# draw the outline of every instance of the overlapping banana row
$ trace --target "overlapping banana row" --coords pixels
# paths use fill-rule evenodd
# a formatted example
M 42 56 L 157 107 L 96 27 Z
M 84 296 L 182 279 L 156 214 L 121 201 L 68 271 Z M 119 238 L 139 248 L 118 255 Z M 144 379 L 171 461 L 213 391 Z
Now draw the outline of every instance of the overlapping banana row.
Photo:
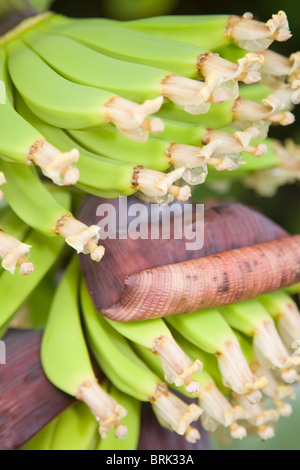
M 255 434 L 265 441 L 275 435 L 278 420 L 291 415 L 292 409 L 290 401 L 295 396 L 293 385 L 299 381 L 299 363 L 300 314 L 295 302 L 287 292 L 280 291 L 219 309 L 195 312 L 185 315 L 133 323 L 118 323 L 101 316 L 94 308 L 84 281 L 80 278 L 78 260 L 73 258 L 57 288 L 45 278 L 54 298 L 48 316 L 37 324 L 29 303 L 14 320 L 13 325 L 45 328 L 41 354 L 44 371 L 54 385 L 80 401 L 58 418 L 26 445 L 26 449 L 94 449 L 101 450 L 136 449 L 140 430 L 140 402 L 149 402 L 160 424 L 170 430 L 185 437 L 191 444 L 202 438 L 194 424 L 200 419 L 203 427 L 210 432 L 225 429 L 234 440 Z M 1 312 L 1 323 L 9 321 L 17 309 L 17 299 L 5 304 Z M 91 364 L 88 347 L 109 381 L 98 382 Z M 1 273 L 0 288 L 7 288 L 6 273 Z M 21 278 L 9 278 L 15 286 Z M 20 292 L 19 305 L 23 304 L 24 298 Z M 49 307 L 45 296 L 45 311 Z
M 268 50 L 273 41 L 286 41 L 290 36 L 287 18 L 282 11 L 264 24 L 253 20 L 248 14 L 241 17 L 218 16 L 206 17 L 162 17 L 125 23 L 102 20 L 75 20 L 48 13 L 28 19 L 0 39 L 0 78 L 6 89 L 5 103 L 0 106 L 1 137 L 0 142 L 0 185 L 8 203 L 19 217 L 32 228 L 49 236 L 60 235 L 78 252 L 88 253 L 98 262 L 105 252 L 98 246 L 99 229 L 80 224 L 67 209 L 55 202 L 40 178 L 40 173 L 58 185 L 73 186 L 84 192 L 104 197 L 115 197 L 140 191 L 150 200 L 165 204 L 175 198 L 186 201 L 191 195 L 191 186 L 203 183 L 208 175 L 208 183 L 235 178 L 245 179 L 247 185 L 271 194 L 277 186 L 299 177 L 298 158 L 289 143 L 285 149 L 267 136 L 270 124 L 288 125 L 294 121 L 292 109 L 297 100 L 299 85 L 299 53 L 294 53 L 288 59 Z M 1 257 L 11 256 L 9 248 L 3 245 Z

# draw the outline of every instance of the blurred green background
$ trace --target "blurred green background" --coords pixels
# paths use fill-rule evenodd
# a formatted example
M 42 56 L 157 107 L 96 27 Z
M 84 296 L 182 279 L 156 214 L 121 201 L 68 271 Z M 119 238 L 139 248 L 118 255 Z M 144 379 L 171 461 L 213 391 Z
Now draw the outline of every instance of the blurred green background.
M 300 25 L 299 4 L 294 0 L 275 0 L 271 2 L 264 0 L 253 0 L 246 2 L 242 2 L 234 0 L 207 2 L 196 2 L 192 0 L 86 0 L 82 3 L 82 0 L 56 0 L 52 6 L 54 11 L 75 17 L 105 17 L 125 20 L 157 15 L 176 14 L 194 15 L 205 14 L 235 14 L 240 15 L 250 10 L 258 20 L 267 21 L 272 15 L 282 9 L 287 14 L 293 36 L 288 42 L 272 45 L 275 51 L 288 55 L 300 48 Z M 270 199 L 260 197 L 250 190 L 245 190 L 241 184 L 236 182 L 229 194 L 223 196 L 232 199 L 237 199 L 261 210 L 283 226 L 291 233 L 300 233 L 300 192 L 298 183 L 280 188 L 276 196 Z M 250 437 L 242 441 L 229 441 L 222 445 L 222 436 L 212 438 L 213 449 L 238 450 L 300 450 L 300 392 L 298 388 L 298 398 L 294 404 L 294 414 L 288 418 L 281 418 L 276 428 L 276 437 L 268 442 L 262 442 L 258 437 Z M 300 144 L 300 112 L 296 110 L 296 123 L 285 128 L 274 127 L 269 135 L 278 138 L 294 137 Z M 216 196 L 203 186 L 199 191 L 197 199 L 202 200 L 206 197 L 214 197 Z M 37 2 L 42 0 L 31 0 Z

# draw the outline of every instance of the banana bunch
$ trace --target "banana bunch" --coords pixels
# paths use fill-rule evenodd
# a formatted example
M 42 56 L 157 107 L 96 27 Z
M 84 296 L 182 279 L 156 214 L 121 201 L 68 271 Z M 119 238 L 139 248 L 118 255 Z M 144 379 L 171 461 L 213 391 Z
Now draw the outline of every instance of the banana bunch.
M 42 345 L 42 362 L 45 373 L 52 383 L 62 390 L 78 399 L 75 405 L 50 424 L 23 448 L 29 450 L 84 449 L 107 450 L 136 449 L 140 430 L 140 402 L 149 402 L 160 424 L 170 430 L 185 437 L 188 442 L 194 443 L 202 437 L 192 423 L 200 419 L 203 427 L 209 432 L 227 429 L 232 439 L 244 439 L 248 435 L 255 434 L 264 440 L 274 437 L 278 420 L 292 413 L 291 399 L 295 398 L 293 386 L 299 379 L 299 355 L 293 351 L 300 324 L 300 313 L 290 295 L 284 291 L 278 291 L 255 299 L 214 310 L 201 311 L 181 316 L 170 317 L 166 320 L 169 326 L 162 319 L 128 323 L 117 323 L 100 316 L 93 305 L 84 281 L 79 275 L 78 263 L 75 257 L 67 268 L 58 287 L 52 286 L 53 303 L 43 326 L 45 330 Z M 87 345 L 109 381 L 98 381 L 91 366 Z M 32 325 L 28 318 L 31 314 L 29 308 L 26 313 L 27 319 L 23 324 Z M 197 400 L 189 404 L 185 403 L 186 398 Z M 0 276 L 0 290 L 4 280 Z M 82 321 L 78 310 L 82 310 Z M 8 277 L 14 282 L 19 279 Z M 177 390 L 176 396 L 170 389 Z M 80 302 L 77 294 L 80 290 Z
M 93 305 L 81 275 L 77 258 L 70 260 L 63 241 L 79 253 L 88 254 L 98 263 L 105 251 L 98 243 L 101 235 L 99 226 L 88 226 L 74 218 L 77 204 L 86 193 L 109 198 L 141 192 L 148 200 L 165 204 L 177 199 L 185 202 L 191 195 L 191 186 L 241 178 L 249 186 L 273 194 L 278 186 L 298 177 L 299 157 L 292 143 L 283 146 L 267 136 L 271 125 L 288 125 L 294 122 L 293 107 L 297 100 L 300 73 L 299 52 L 285 57 L 267 49 L 275 41 L 285 41 L 291 36 L 286 16 L 282 10 L 265 23 L 253 20 L 252 16 L 159 17 L 127 22 L 103 20 L 77 20 L 47 13 L 29 18 L 0 38 L 0 79 L 5 96 L 0 96 L 0 199 L 0 256 L 2 263 L 0 274 L 0 338 L 10 326 L 44 328 L 41 358 L 45 374 L 55 386 L 79 401 L 26 445 L 24 449 L 136 449 L 140 430 L 140 402 L 150 403 L 159 423 L 194 444 L 201 436 L 193 423 L 200 419 L 204 428 L 212 432 L 226 427 L 233 439 L 242 439 L 253 432 L 265 440 L 274 436 L 276 420 L 292 413 L 291 405 L 283 400 L 294 397 L 292 384 L 298 381 L 300 325 L 299 311 L 288 293 L 281 291 L 227 307 L 137 323 L 118 323 L 99 316 Z M 93 370 L 89 350 L 108 379 L 102 382 Z M 38 298 L 43 315 L 38 315 L 32 297 Z M 20 273 L 31 276 L 10 276 L 18 266 Z M 266 399 L 273 401 L 273 409 L 267 409 Z
M 223 180 L 242 179 L 250 187 L 262 186 L 265 192 L 282 182 L 282 173 L 289 174 L 299 167 L 295 156 L 283 157 L 283 149 L 267 136 L 271 124 L 288 125 L 294 121 L 292 110 L 299 87 L 299 52 L 287 58 L 268 50 L 273 41 L 285 41 L 291 36 L 285 12 L 280 12 L 264 24 L 253 20 L 250 14 L 239 17 L 225 15 L 209 17 L 164 17 L 126 22 L 102 20 L 75 20 L 48 12 L 28 18 L 0 38 L 0 78 L 5 99 L 1 99 L 0 180 L 1 192 L 12 209 L 28 226 L 48 236 L 60 235 L 79 253 L 89 253 L 94 261 L 100 261 L 105 251 L 97 245 L 100 235 L 97 226 L 88 227 L 75 220 L 71 212 L 56 203 L 43 183 L 44 176 L 59 186 L 75 186 L 80 192 L 108 198 L 140 192 L 150 200 L 163 204 L 171 202 L 175 198 L 185 202 L 191 195 L 190 186 L 201 184 L 208 178 L 208 185 Z M 263 186 L 262 177 L 269 173 L 279 175 L 267 185 Z M 8 253 L 3 240 L 2 259 Z M 10 239 L 13 248 L 20 245 Z M 33 271 L 28 266 L 23 272 Z

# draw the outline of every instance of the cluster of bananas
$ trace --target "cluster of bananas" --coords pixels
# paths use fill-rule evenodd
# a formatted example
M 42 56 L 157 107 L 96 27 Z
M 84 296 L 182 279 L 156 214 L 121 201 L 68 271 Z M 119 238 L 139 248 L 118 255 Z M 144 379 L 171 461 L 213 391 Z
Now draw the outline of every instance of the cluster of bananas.
M 28 447 L 45 448 L 65 447 L 111 449 L 136 448 L 139 431 L 139 402 L 150 402 L 160 423 L 194 443 L 201 437 L 191 423 L 200 418 L 204 427 L 212 432 L 219 426 L 228 427 L 233 438 L 244 438 L 248 432 L 256 432 L 263 440 L 274 436 L 273 423 L 281 416 L 290 415 L 291 407 L 281 399 L 294 397 L 290 383 L 297 382 L 298 354 L 292 353 L 291 345 L 300 338 L 299 311 L 287 293 L 280 292 L 222 309 L 139 323 L 121 324 L 102 318 L 95 310 L 81 277 L 77 259 L 72 259 L 57 289 L 53 287 L 53 274 L 61 268 L 61 254 L 65 241 L 79 253 L 89 254 L 94 261 L 100 261 L 105 252 L 99 244 L 99 227 L 84 225 L 72 215 L 71 207 L 78 195 L 86 193 L 104 197 L 116 197 L 140 191 L 149 200 L 166 204 L 173 199 L 186 200 L 191 196 L 190 186 L 230 178 L 247 178 L 248 185 L 270 193 L 279 185 L 299 176 L 297 149 L 281 146 L 267 136 L 270 124 L 288 125 L 294 121 L 292 110 L 298 92 L 300 69 L 298 52 L 287 58 L 267 49 L 274 40 L 285 42 L 290 36 L 286 15 L 280 12 L 265 24 L 253 20 L 250 14 L 239 17 L 163 17 L 120 23 L 108 20 L 74 20 L 48 13 L 28 19 L 0 39 L 0 79 L 6 86 L 6 98 L 0 106 L 0 182 L 5 198 L 1 209 L 0 256 L 4 270 L 0 275 L 0 337 L 5 333 L 17 311 L 21 308 L 29 327 L 37 326 L 45 329 L 42 348 L 42 362 L 46 374 L 54 385 L 88 405 L 78 404 L 49 425 Z M 110 382 L 99 386 L 90 361 L 85 335 L 96 359 Z M 39 297 L 39 311 L 45 303 L 45 319 L 32 317 L 35 311 L 25 300 L 33 293 Z M 166 381 L 188 397 L 198 397 L 199 403 L 188 404 L 167 389 Z M 261 391 L 274 402 L 274 409 L 263 409 Z M 11 276 L 17 266 L 28 278 Z M 265 174 L 271 170 L 280 175 L 277 179 Z M 73 420 L 81 422 L 77 436 Z M 44 286 L 51 294 L 39 296 Z M 31 263 L 26 258 L 32 245 Z M 174 184 L 183 178 L 187 185 Z M 99 426 L 100 440 L 95 437 Z M 45 177 L 56 184 L 45 183 Z M 60 186 L 73 186 L 68 191 Z
M 209 179 L 211 183 L 227 170 L 235 170 L 235 177 L 244 177 L 250 173 L 248 184 L 267 191 L 259 171 L 271 167 L 279 177 L 279 184 L 298 176 L 298 160 L 290 147 L 280 149 L 267 135 L 271 122 L 286 125 L 295 120 L 291 110 L 298 91 L 299 53 L 286 58 L 265 49 L 275 40 L 284 41 L 291 37 L 285 13 L 281 11 L 265 24 L 253 20 L 249 14 L 239 17 L 165 17 L 122 23 L 105 20 L 74 20 L 47 13 L 28 19 L 0 39 L 0 78 L 6 86 L 6 102 L 0 106 L 1 131 L 0 168 L 5 198 L 13 210 L 29 226 L 49 236 L 62 235 L 77 252 L 89 253 L 98 262 L 104 253 L 97 245 L 100 230 L 80 224 L 66 208 L 56 202 L 39 177 L 36 167 L 57 185 L 75 186 L 85 192 L 103 197 L 129 195 L 139 190 L 149 199 L 161 203 L 168 203 L 175 197 L 184 201 L 191 196 L 190 186 L 204 183 L 210 167 Z M 13 272 L 16 265 L 23 266 L 20 272 L 31 273 L 32 267 L 23 261 L 28 249 L 7 237 L 7 245 L 18 250 L 11 261 L 10 250 L 1 254 L 5 266 Z M 277 185 L 276 178 L 263 176 L 272 188 Z M 173 184 L 182 178 L 189 184 L 183 186 Z
M 228 429 L 232 439 L 243 439 L 249 434 L 257 434 L 263 441 L 272 438 L 275 432 L 274 427 L 280 417 L 288 417 L 292 411 L 291 404 L 284 400 L 296 397 L 292 384 L 298 381 L 299 358 L 300 316 L 298 308 L 288 292 L 279 291 L 226 307 L 160 319 L 127 323 L 115 322 L 99 315 L 92 302 L 79 268 L 78 260 L 74 256 L 57 289 L 46 278 L 36 309 L 27 304 L 27 310 L 17 317 L 14 324 L 24 324 L 24 316 L 28 327 L 45 328 L 41 351 L 43 369 L 51 382 L 60 389 L 79 400 L 75 406 L 61 415 L 26 445 L 24 449 L 107 449 L 111 450 L 136 449 L 140 432 L 140 402 L 149 402 L 161 425 L 185 437 L 188 442 L 195 443 L 200 437 L 199 431 L 191 424 L 200 418 L 203 428 L 211 432 Z M 99 385 L 89 355 L 87 344 L 108 380 Z M 194 398 L 198 401 L 186 403 L 184 397 Z M 47 300 L 52 295 L 54 299 L 50 309 Z M 43 320 L 40 314 L 41 309 L 48 313 Z M 5 304 L 6 312 L 14 300 Z M 173 393 L 168 386 L 181 394 Z

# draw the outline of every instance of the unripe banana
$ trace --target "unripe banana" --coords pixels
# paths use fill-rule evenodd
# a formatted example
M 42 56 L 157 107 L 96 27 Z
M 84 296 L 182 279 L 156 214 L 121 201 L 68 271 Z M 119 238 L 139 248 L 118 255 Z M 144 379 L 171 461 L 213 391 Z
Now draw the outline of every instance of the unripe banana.
M 166 170 L 170 165 L 169 159 L 162 154 L 162 144 L 149 142 L 150 149 L 157 151 L 157 163 L 153 163 L 153 155 L 149 155 L 149 160 L 143 157 L 145 143 L 134 143 L 133 145 L 124 137 L 110 128 L 107 132 L 103 128 L 101 135 L 106 136 L 102 145 L 117 150 L 111 141 L 115 139 L 121 146 L 129 144 L 129 149 L 136 152 L 136 148 L 141 150 L 136 164 L 133 157 L 128 157 L 128 162 L 110 158 L 100 155 L 99 147 L 95 147 L 96 154 L 77 144 L 81 157 L 78 163 L 80 175 L 77 186 L 84 191 L 102 197 L 117 197 L 134 193 L 137 189 L 145 193 L 156 202 L 170 202 L 175 197 L 180 198 L 184 197 L 189 198 L 191 192 L 187 186 L 180 188 L 173 185 L 175 181 L 185 174 L 189 175 L 192 170 L 186 170 L 183 166 L 171 174 L 165 175 L 159 172 L 154 173 L 146 168 L 142 168 L 142 163 L 147 161 L 153 170 Z M 44 122 L 31 112 L 22 99 L 17 95 L 17 103 L 18 111 L 36 128 L 43 132 L 51 142 L 63 149 L 76 144 L 66 132 Z M 198 161 L 192 154 L 190 158 L 196 164 L 201 162 L 201 156 Z M 163 186 L 158 185 L 161 179 L 167 183 Z M 90 139 L 97 145 L 98 138 L 96 134 L 95 139 Z M 141 180 L 146 177 L 146 186 Z M 193 147 L 190 153 L 197 151 Z M 81 131 L 80 135 L 84 136 L 85 132 Z M 120 146 L 118 150 L 124 152 Z M 93 148 L 93 144 L 88 147 Z
M 248 50 L 261 51 L 267 48 L 275 40 L 280 41 L 285 41 L 291 37 L 291 35 L 286 15 L 283 11 L 279 11 L 276 15 L 272 15 L 272 19 L 268 20 L 265 24 L 261 22 L 253 20 L 253 15 L 249 13 L 245 13 L 242 17 L 226 15 L 205 15 L 165 16 L 149 18 L 145 18 L 132 21 L 117 23 L 123 26 L 146 33 L 199 45 L 210 50 L 216 50 L 227 45 L 230 41 L 234 41 L 242 47 Z
M 282 401 L 283 398 L 295 399 L 295 393 L 292 386 L 282 383 L 275 373 L 268 369 L 263 368 L 258 361 L 249 338 L 236 331 L 235 332 L 244 355 L 253 373 L 258 377 L 265 376 L 268 382 L 264 388 L 262 389 L 263 393 L 273 401 L 280 416 L 289 417 L 292 412 L 292 408 L 289 403 Z
M 51 443 L 48 450 L 56 451 L 91 450 L 97 437 L 97 423 L 89 408 L 84 403 L 78 402 L 59 416 L 57 420 Z
M 199 418 L 201 411 L 195 404 L 188 406 L 171 394 L 164 383 L 153 373 L 147 367 L 134 352 L 124 337 L 114 330 L 104 318 L 100 316 L 93 305 L 85 284 L 82 281 L 81 290 L 81 303 L 84 316 L 84 320 L 90 344 L 97 360 L 108 377 L 116 387 L 133 397 L 141 401 L 149 401 L 152 405 L 157 416 L 162 425 L 171 429 L 179 434 L 186 436 L 187 440 L 192 441 L 196 440 L 200 437 L 194 429 L 190 427 L 190 423 Z
M 273 293 L 261 296 L 257 299 L 264 307 L 276 322 L 276 323 L 280 336 L 288 350 L 290 350 L 295 342 L 300 341 L 300 315 L 298 307 L 295 301 L 288 294 L 283 291 L 277 291 Z
M 174 328 L 188 340 L 198 347 L 211 354 L 215 354 L 218 360 L 218 364 L 223 377 L 223 384 L 240 394 L 245 394 L 251 403 L 259 402 L 261 398 L 260 390 L 267 382 L 263 379 L 257 380 L 250 370 L 248 365 L 243 355 L 238 342 L 233 332 L 224 319 L 218 310 L 205 310 L 183 315 L 166 317 L 166 322 Z
M 262 57 L 254 53 L 249 53 L 236 65 L 210 52 L 205 48 L 182 42 L 150 35 L 127 29 L 126 31 L 120 26 L 108 24 L 98 29 L 97 25 L 73 23 L 63 27 L 58 27 L 57 32 L 77 40 L 112 57 L 130 62 L 143 64 L 168 70 L 172 73 L 190 78 L 200 77 L 205 79 L 207 86 L 203 91 L 208 98 L 212 91 L 218 88 L 218 92 L 223 94 L 227 90 L 231 90 L 237 79 L 249 84 L 259 81 L 261 77 L 258 70 L 262 62 Z M 40 25 L 45 32 L 49 31 L 49 22 Z M 54 16 L 51 20 L 50 30 L 53 34 Z
M 38 450 L 41 451 L 48 451 L 50 448 L 51 442 L 53 438 L 55 432 L 57 421 L 58 423 L 59 418 L 56 418 L 56 419 L 52 421 L 44 428 L 40 431 L 28 442 L 19 450 L 28 451 Z
M 236 419 L 243 419 L 247 416 L 240 407 L 233 408 L 224 395 L 218 389 L 213 379 L 207 371 L 203 370 L 202 372 L 196 375 L 197 379 L 201 386 L 201 388 L 197 395 L 199 402 L 199 406 L 205 411 L 201 416 L 202 425 L 209 431 L 214 431 L 220 424 L 226 427 L 230 427 L 232 437 L 240 439 L 246 437 L 246 429 L 236 423 Z M 161 370 L 158 358 L 154 355 L 146 348 L 140 345 L 136 344 L 133 346 L 139 355 L 155 373 L 161 376 Z M 192 352 L 193 346 L 189 347 L 188 341 L 181 341 L 181 345 L 187 354 L 191 354 L 193 356 Z M 189 396 L 182 386 L 179 391 L 184 395 Z M 198 348 L 194 348 L 198 352 Z M 212 429 L 212 425 L 214 425 L 214 429 Z
M 220 311 L 225 320 L 234 328 L 249 336 L 253 337 L 253 347 L 258 360 L 264 368 L 275 368 L 280 370 L 283 380 L 288 383 L 292 383 L 296 381 L 297 377 L 295 366 L 299 365 L 299 356 L 292 357 L 284 346 L 277 331 L 273 320 L 261 303 L 255 299 L 248 301 L 244 301 L 228 306 L 221 307 Z
M 26 101 L 29 107 L 42 119 L 55 126 L 64 128 L 79 129 L 94 127 L 112 122 L 122 133 L 135 140 L 146 140 L 150 131 L 155 133 L 162 130 L 160 119 L 146 120 L 148 115 L 156 113 L 162 105 L 163 97 L 159 97 L 139 105 L 107 91 L 76 84 L 60 76 L 50 67 L 34 52 L 19 39 L 15 40 L 7 45 L 9 73 L 16 88 Z M 28 70 L 35 71 L 28 75 Z
M 98 383 L 93 370 L 81 325 L 78 301 L 77 296 L 79 284 L 79 269 L 78 262 L 75 257 L 70 264 L 56 292 L 47 323 L 42 343 L 41 352 L 42 363 L 45 373 L 51 382 L 57 387 L 87 404 L 99 422 L 99 432 L 102 438 L 106 437 L 110 429 L 114 427 L 117 437 L 123 437 L 126 433 L 126 427 L 122 426 L 121 419 L 127 414 L 126 410 L 108 395 Z
M 68 184 L 76 184 L 78 177 L 78 170 L 72 164 L 78 160 L 79 156 L 77 149 L 69 150 L 64 154 L 46 141 L 45 137 L 24 120 L 14 109 L 9 97 L 6 97 L 6 103 L 0 105 L 1 132 L 0 151 L 4 158 L 15 162 L 24 163 L 28 165 L 35 164 L 41 167 L 43 174 L 59 185 Z M 2 47 L 0 51 L 0 80 L 7 84 L 6 77 L 6 58 L 5 51 Z
M 88 227 L 75 219 L 70 212 L 58 203 L 42 183 L 35 172 L 32 169 L 22 165 L 0 161 L 0 168 L 4 170 L 7 176 L 7 183 L 5 186 L 5 196 L 9 204 L 14 211 L 23 221 L 36 230 L 50 237 L 60 235 L 64 237 L 66 242 L 78 252 L 90 253 L 93 261 L 100 261 L 103 256 L 104 252 L 103 248 L 97 245 L 100 237 L 99 232 L 99 228 L 95 226 Z
M 191 378 L 200 372 L 203 367 L 201 361 L 197 359 L 192 362 L 175 341 L 170 331 L 162 319 L 158 319 L 138 322 L 123 323 L 105 319 L 110 325 L 129 340 L 142 345 L 150 350 L 159 357 L 164 374 L 165 380 L 169 383 L 173 383 L 177 386 L 185 385 L 187 391 L 191 394 L 195 394 L 200 389 L 199 384 Z
M 65 78 L 76 83 L 109 91 L 138 102 L 156 98 L 162 95 L 189 113 L 198 114 L 207 112 L 211 102 L 219 102 L 229 99 L 238 98 L 238 88 L 236 84 L 223 89 L 210 87 L 203 82 L 197 81 L 182 77 L 163 69 L 116 59 L 96 51 L 67 36 L 52 34 L 44 34 L 30 30 L 21 39 L 37 53 L 55 70 Z

